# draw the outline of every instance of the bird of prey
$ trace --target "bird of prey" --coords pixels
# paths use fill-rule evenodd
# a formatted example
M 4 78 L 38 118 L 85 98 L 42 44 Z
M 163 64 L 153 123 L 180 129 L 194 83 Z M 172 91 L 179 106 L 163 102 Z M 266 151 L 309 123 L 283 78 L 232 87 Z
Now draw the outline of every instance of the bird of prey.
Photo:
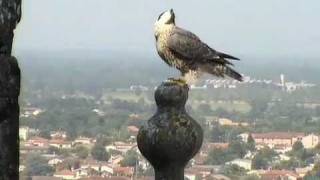
M 224 77 L 226 75 L 239 81 L 242 81 L 242 76 L 237 72 L 230 67 L 234 65 L 227 59 L 238 60 L 240 59 L 227 54 L 217 51 L 210 47 L 205 43 L 200 40 L 196 35 L 189 31 L 183 29 L 177 26 L 175 22 L 175 12 L 171 9 L 160 14 L 154 26 L 154 32 L 156 40 L 156 45 L 157 51 L 160 57 L 170 66 L 172 66 L 180 70 L 183 80 L 188 81 L 186 77 L 191 74 L 194 78 L 198 78 L 202 73 L 208 73 L 214 75 L 218 77 Z

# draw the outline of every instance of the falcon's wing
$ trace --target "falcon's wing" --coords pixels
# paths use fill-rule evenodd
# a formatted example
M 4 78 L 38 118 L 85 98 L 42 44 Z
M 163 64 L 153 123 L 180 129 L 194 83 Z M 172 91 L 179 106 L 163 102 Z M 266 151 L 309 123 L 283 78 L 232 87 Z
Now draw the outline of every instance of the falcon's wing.
M 218 52 L 211 48 L 206 44 L 201 41 L 196 35 L 190 32 L 178 27 L 175 27 L 175 28 L 169 39 L 168 44 L 170 50 L 176 55 L 182 59 L 190 62 L 191 64 L 193 61 L 202 62 L 207 62 L 208 60 L 212 60 L 216 62 L 218 64 L 232 64 L 223 58 L 235 59 L 239 59 L 232 56 L 222 53 Z
M 239 60 L 239 59 L 230 55 L 216 51 L 208 46 L 208 45 L 204 43 L 194 34 L 190 32 L 177 27 L 176 27 L 170 37 L 168 41 L 168 46 L 170 50 L 178 57 L 186 62 L 190 66 L 189 68 L 195 69 L 198 67 L 203 70 L 211 74 L 223 77 L 225 74 L 231 77 L 240 81 L 242 80 L 242 76 L 227 65 L 232 65 L 232 63 L 225 59 L 230 59 Z

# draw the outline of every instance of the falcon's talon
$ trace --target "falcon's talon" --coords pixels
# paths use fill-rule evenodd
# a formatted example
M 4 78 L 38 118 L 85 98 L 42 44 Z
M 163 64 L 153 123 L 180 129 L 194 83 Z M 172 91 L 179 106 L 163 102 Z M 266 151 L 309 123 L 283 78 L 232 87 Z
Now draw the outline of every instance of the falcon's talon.
M 170 82 L 177 84 L 180 86 L 185 86 L 187 84 L 186 80 L 185 80 L 182 78 L 176 78 L 178 79 L 174 78 L 168 78 L 167 81 Z

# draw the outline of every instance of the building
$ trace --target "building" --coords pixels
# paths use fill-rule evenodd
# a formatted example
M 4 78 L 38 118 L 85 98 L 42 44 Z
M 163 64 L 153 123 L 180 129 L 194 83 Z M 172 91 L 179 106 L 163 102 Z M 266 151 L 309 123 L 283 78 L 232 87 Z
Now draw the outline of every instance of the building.
M 49 141 L 49 146 L 55 147 L 61 149 L 68 149 L 72 148 L 72 143 L 70 142 L 59 139 L 54 139 Z
M 310 134 L 308 135 L 303 137 L 301 141 L 304 147 L 309 149 L 310 148 L 314 148 L 320 143 L 319 136 L 318 136 L 314 134 Z
M 69 170 L 62 170 L 62 171 L 54 173 L 54 175 L 52 176 L 56 177 L 61 178 L 65 180 L 73 180 L 78 179 L 75 172 L 73 172 Z
M 62 178 L 49 176 L 32 176 L 32 180 L 64 180 Z
M 121 142 L 120 141 L 116 142 L 112 143 L 114 144 L 108 145 L 105 147 L 107 151 L 113 150 L 118 151 L 124 154 L 128 151 L 134 149 L 136 146 L 137 148 L 137 143 L 131 143 Z
M 123 176 L 132 177 L 134 174 L 134 167 L 114 167 L 113 169 L 114 175 L 119 176 Z
M 48 161 L 48 165 L 53 166 L 57 165 L 58 164 L 63 162 L 63 159 L 59 158 L 53 158 Z
M 53 139 L 66 139 L 67 137 L 67 133 L 64 131 L 54 131 L 50 132 L 50 137 Z
M 44 147 L 48 146 L 49 142 L 49 140 L 41 137 L 35 136 L 36 137 L 32 137 L 26 142 L 25 146 L 33 146 Z
M 91 145 L 96 142 L 96 140 L 92 138 L 87 137 L 83 137 L 81 136 L 77 138 L 73 141 L 73 145 L 79 144 L 86 145 Z
M 270 132 L 268 133 L 252 133 L 252 136 L 256 144 L 261 144 L 269 146 L 271 148 L 273 148 L 277 146 L 280 146 L 284 148 L 291 147 L 297 141 L 301 141 L 304 136 L 305 136 L 304 133 L 299 133 L 281 132 Z
M 235 159 L 231 161 L 226 163 L 226 164 L 231 165 L 236 165 L 247 170 L 251 170 L 252 166 L 252 161 L 248 159 Z
M 131 138 L 135 138 L 137 135 L 139 131 L 139 128 L 135 126 L 128 126 L 127 129 L 128 133 L 129 133 Z
M 307 148 L 313 148 L 317 146 L 320 142 L 319 136 L 318 136 L 314 134 L 305 135 L 304 133 L 299 133 L 293 132 L 295 133 L 283 132 L 271 132 L 267 133 L 253 133 L 252 136 L 255 141 L 256 144 L 262 144 L 267 145 L 271 148 L 274 148 L 276 151 L 281 152 L 285 152 L 290 151 L 293 144 L 298 141 L 301 141 L 304 147 Z
M 23 127 L 19 127 L 19 136 L 20 140 L 23 140 L 24 141 L 28 139 L 29 135 L 29 127 L 25 126 L 21 126 Z
M 271 171 L 267 171 L 261 174 L 260 175 L 261 179 L 264 180 L 302 180 L 302 179 L 298 174 L 293 171 L 283 170 L 269 170 Z
M 249 126 L 249 124 L 245 122 L 233 122 L 232 120 L 225 118 L 219 118 L 218 121 L 219 125 L 224 126 L 245 126 L 245 127 Z

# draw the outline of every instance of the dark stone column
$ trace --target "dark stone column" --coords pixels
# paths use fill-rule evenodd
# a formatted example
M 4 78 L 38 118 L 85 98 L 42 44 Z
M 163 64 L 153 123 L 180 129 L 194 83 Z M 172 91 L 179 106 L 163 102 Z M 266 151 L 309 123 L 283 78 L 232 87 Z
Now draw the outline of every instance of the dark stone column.
M 155 98 L 158 109 L 156 113 L 145 125 L 140 128 L 137 138 L 138 146 L 140 151 L 149 162 L 151 163 L 155 170 L 155 180 L 184 180 L 184 169 L 189 160 L 198 152 L 202 144 L 203 138 L 203 132 L 199 124 L 186 113 L 185 104 L 188 98 L 188 91 L 189 89 L 187 85 L 183 83 L 175 81 L 169 81 L 161 84 L 157 89 L 155 93 Z
M 18 135 L 19 125 L 19 108 L 18 99 L 20 91 L 20 70 L 16 58 L 12 57 L 11 55 L 14 30 L 21 17 L 21 0 L 0 0 L 0 180 L 18 180 L 19 154 L 19 139 Z

